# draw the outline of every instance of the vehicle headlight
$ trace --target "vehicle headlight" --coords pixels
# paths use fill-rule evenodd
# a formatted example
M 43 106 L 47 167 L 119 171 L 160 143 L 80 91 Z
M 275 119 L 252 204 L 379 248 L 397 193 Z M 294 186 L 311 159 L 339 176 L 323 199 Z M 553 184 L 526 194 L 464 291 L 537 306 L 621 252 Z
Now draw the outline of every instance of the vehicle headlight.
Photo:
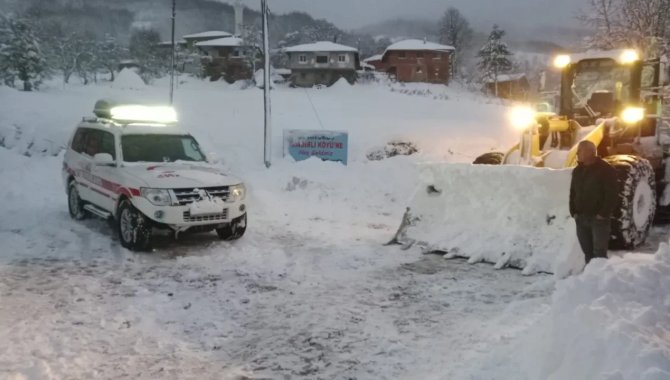
M 166 189 L 141 188 L 141 196 L 145 198 L 155 206 L 168 206 L 172 204 L 171 196 L 168 190 Z
M 535 124 L 536 122 L 535 118 L 536 114 L 535 110 L 528 106 L 518 106 L 511 109 L 510 118 L 512 125 L 515 129 L 523 130 Z
M 643 120 L 645 116 L 645 112 L 644 108 L 640 107 L 628 107 L 621 113 L 621 119 L 627 124 L 634 124 L 639 122 Z
M 229 202 L 235 202 L 244 200 L 246 196 L 246 188 L 243 183 L 238 185 L 235 185 L 230 187 L 230 191 Z

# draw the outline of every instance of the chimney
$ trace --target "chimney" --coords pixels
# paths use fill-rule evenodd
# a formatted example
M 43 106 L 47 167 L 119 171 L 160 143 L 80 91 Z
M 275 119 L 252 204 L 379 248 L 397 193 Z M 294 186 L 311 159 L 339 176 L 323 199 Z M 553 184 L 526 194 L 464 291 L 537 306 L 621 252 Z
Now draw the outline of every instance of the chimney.
M 241 0 L 236 0 L 234 4 L 235 18 L 235 29 L 234 33 L 236 37 L 241 37 L 243 33 L 244 23 L 243 15 L 244 13 L 244 6 Z

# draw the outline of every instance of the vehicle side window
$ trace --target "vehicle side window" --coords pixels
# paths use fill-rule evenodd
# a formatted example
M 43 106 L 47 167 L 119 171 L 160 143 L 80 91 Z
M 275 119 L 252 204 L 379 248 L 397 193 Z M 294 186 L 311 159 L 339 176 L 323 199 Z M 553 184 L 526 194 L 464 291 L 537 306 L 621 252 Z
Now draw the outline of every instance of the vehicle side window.
M 111 155 L 113 159 L 116 159 L 115 148 L 115 143 L 114 136 L 112 133 L 101 131 L 101 150 L 97 153 L 107 153 Z
M 103 132 L 98 130 L 90 129 L 86 135 L 84 146 L 84 151 L 83 153 L 91 157 L 95 156 L 96 153 L 101 153 L 102 137 Z
M 83 153 L 84 149 L 84 144 L 87 132 L 87 129 L 83 128 L 79 128 L 75 134 L 73 138 L 71 147 L 75 152 L 79 153 Z

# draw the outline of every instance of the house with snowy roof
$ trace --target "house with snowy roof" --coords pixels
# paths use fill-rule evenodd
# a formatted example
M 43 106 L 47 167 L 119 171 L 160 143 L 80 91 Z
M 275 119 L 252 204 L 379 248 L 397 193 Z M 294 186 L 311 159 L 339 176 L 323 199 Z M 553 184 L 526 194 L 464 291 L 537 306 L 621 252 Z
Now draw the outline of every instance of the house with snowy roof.
M 225 31 L 206 31 L 202 32 L 191 34 L 186 35 L 182 37 L 188 47 L 191 48 L 195 47 L 197 43 L 205 41 L 212 40 L 234 36 L 230 33 Z
M 383 67 L 382 60 L 383 56 L 382 54 L 378 54 L 369 57 L 363 60 L 364 64 L 374 68 L 376 70 L 380 71 Z
M 435 43 L 424 40 L 412 39 L 408 39 L 393 44 L 388 47 L 382 55 L 381 60 L 377 58 L 369 63 L 376 67 L 378 71 L 383 71 L 389 74 L 393 78 L 401 82 L 420 82 L 448 84 L 450 79 L 451 69 L 451 58 L 455 51 L 454 47 Z
M 488 93 L 503 99 L 518 100 L 527 100 L 531 87 L 526 74 L 520 73 L 516 73 L 514 74 L 498 74 L 497 79 L 489 78 L 484 80 L 484 90 Z
M 203 67 L 204 75 L 212 80 L 217 80 L 221 78 L 230 83 L 243 79 L 251 79 L 255 73 L 256 69 L 261 67 L 263 55 L 259 47 L 250 45 L 240 38 L 229 36 L 221 38 L 197 42 L 195 45 L 201 53 L 201 59 Z
M 291 75 L 289 79 L 291 85 L 298 87 L 311 87 L 315 85 L 323 85 L 330 86 L 342 78 L 345 78 L 349 83 L 353 84 L 356 80 L 356 72 L 360 67 L 359 51 L 355 48 L 327 41 L 322 41 L 313 43 L 294 46 L 283 49 L 288 56 L 289 61 L 288 66 L 291 71 Z

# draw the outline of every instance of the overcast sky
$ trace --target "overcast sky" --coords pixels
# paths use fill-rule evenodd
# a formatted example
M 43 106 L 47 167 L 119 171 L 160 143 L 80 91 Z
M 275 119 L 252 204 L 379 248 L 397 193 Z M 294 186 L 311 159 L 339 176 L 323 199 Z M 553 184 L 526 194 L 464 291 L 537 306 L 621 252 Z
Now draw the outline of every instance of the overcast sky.
M 495 22 L 506 28 L 512 29 L 516 26 L 531 27 L 547 24 L 553 26 L 578 26 L 575 16 L 580 8 L 584 8 L 588 0 L 269 0 L 270 7 L 274 12 L 283 13 L 295 10 L 305 11 L 318 18 L 326 18 L 340 27 L 347 29 L 357 28 L 378 22 L 399 17 L 417 19 L 436 19 L 450 6 L 454 6 L 463 12 L 475 27 L 488 29 Z M 254 7 L 258 0 L 244 0 L 246 5 Z

